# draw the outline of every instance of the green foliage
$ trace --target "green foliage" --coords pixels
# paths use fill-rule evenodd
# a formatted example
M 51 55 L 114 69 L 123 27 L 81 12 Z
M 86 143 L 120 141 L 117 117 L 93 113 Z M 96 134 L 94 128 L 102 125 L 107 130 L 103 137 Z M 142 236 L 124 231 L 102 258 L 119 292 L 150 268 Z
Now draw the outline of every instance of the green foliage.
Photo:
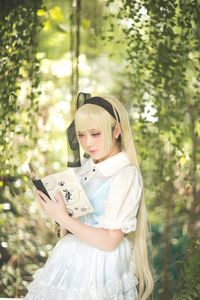
M 33 192 L 30 191 L 30 185 L 27 185 L 27 177 L 21 179 L 21 186 L 19 180 L 1 189 L 1 196 L 3 200 L 8 201 L 1 204 L 0 212 L 1 232 L 0 242 L 1 244 L 0 251 L 1 257 L 0 261 L 1 265 L 0 292 L 0 297 L 19 297 L 24 295 L 28 283 L 32 278 L 33 273 L 40 267 L 42 267 L 52 247 L 53 246 L 46 242 L 46 238 L 53 241 L 55 237 L 47 232 L 48 227 L 53 232 L 52 224 L 48 223 L 45 226 L 38 216 L 39 212 L 33 198 Z
M 124 24 L 121 28 L 124 34 L 128 59 L 127 73 L 129 84 L 125 93 L 129 93 L 134 112 L 133 119 L 133 131 L 146 187 L 146 197 L 151 219 L 156 275 L 154 298 L 173 299 L 174 291 L 181 288 L 180 267 L 177 267 L 176 261 L 181 260 L 185 254 L 184 244 L 197 233 L 199 206 L 199 188 L 200 167 L 199 162 L 200 154 L 199 141 L 200 81 L 200 63 L 199 50 L 200 44 L 199 37 L 200 29 L 199 24 L 200 6 L 198 1 L 127 1 L 119 1 L 119 7 L 115 15 L 119 20 L 123 20 Z M 114 7 L 115 1 L 107 1 L 108 6 Z
M 1 79 L 0 92 L 1 109 L 0 113 L 0 117 L 2 121 L 0 129 L 1 147 L 0 152 L 1 162 L 1 176 L 7 176 L 16 173 L 16 168 L 18 164 L 17 159 L 18 149 L 16 154 L 14 150 L 16 142 L 22 148 L 26 148 L 28 143 L 31 139 L 33 134 L 34 118 L 33 112 L 37 112 L 38 108 L 38 103 L 37 99 L 38 93 L 37 89 L 39 82 L 38 74 L 39 64 L 35 56 L 36 46 L 35 34 L 38 26 L 36 13 L 38 8 L 41 7 L 41 1 L 17 1 L 0 1 L 1 14 L 0 33 L 0 49 L 2 58 L 0 64 L 0 75 Z M 22 94 L 22 87 L 27 90 L 25 95 Z M 21 136 L 28 137 L 22 141 Z
M 155 276 L 154 300 L 160 300 L 164 295 L 166 299 L 194 299 L 199 292 L 199 242 L 193 242 L 193 236 L 198 235 L 199 193 L 200 168 L 199 163 L 200 125 L 199 116 L 200 94 L 199 21 L 200 11 L 198 1 L 146 1 L 121 0 L 113 1 L 87 1 L 82 2 L 81 14 L 80 81 L 80 88 L 95 93 L 111 93 L 124 102 L 129 112 L 136 146 L 144 179 L 146 199 L 152 226 L 152 234 Z M 1 197 L 0 214 L 1 235 L 0 240 L 0 259 L 1 265 L 0 296 L 19 297 L 25 295 L 26 287 L 36 269 L 43 265 L 56 239 L 51 222 L 40 220 L 39 210 L 33 198 L 34 193 L 28 179 L 24 174 L 25 166 L 31 157 L 41 172 L 46 173 L 65 165 L 65 143 L 60 147 L 60 140 L 64 141 L 65 120 L 69 123 L 67 108 L 70 97 L 69 90 L 71 69 L 70 60 L 70 27 L 71 1 L 60 0 L 56 2 L 52 0 L 45 1 L 46 9 L 42 4 L 42 0 L 22 0 L 6 1 L 0 0 L 0 48 L 2 56 L 0 63 L 1 135 L 0 162 L 1 170 L 0 193 Z M 39 96 L 38 85 L 40 80 L 43 93 Z M 39 75 L 39 57 L 41 61 L 41 70 Z M 43 29 L 38 37 L 38 31 L 43 25 Z M 189 244 L 189 249 L 184 247 Z
M 47 9 L 38 11 L 39 16 L 43 17 L 43 24 L 44 28 L 40 34 L 40 41 L 38 51 L 45 53 L 46 57 L 50 59 L 56 59 L 60 58 L 70 52 L 70 46 L 71 32 L 76 30 L 74 27 L 76 22 L 75 17 L 71 15 L 74 8 L 75 10 L 75 6 L 72 7 L 71 1 L 60 0 L 56 3 L 57 2 L 49 0 L 45 2 Z M 80 51 L 86 55 L 89 59 L 93 59 L 100 54 L 102 48 L 101 41 L 99 37 L 104 30 L 102 17 L 103 11 L 103 1 L 95 1 L 85 0 L 81 7 L 81 21 L 80 25 L 81 39 Z
M 200 278 L 199 274 L 200 266 L 200 253 L 199 249 L 200 241 L 199 239 L 196 239 L 188 248 L 187 254 L 182 270 L 182 276 L 184 284 L 184 286 L 181 290 L 181 294 L 177 295 L 177 299 L 182 300 L 187 300 L 189 299 L 194 300 L 198 300 L 199 299 L 200 291 Z
M 42 0 L 26 1 L 21 0 L 7 1 L 0 0 L 0 50 L 1 54 L 0 69 L 0 101 L 1 105 L 0 116 L 1 120 L 0 131 L 0 167 L 1 171 L 0 184 L 0 195 L 1 199 L 0 208 L 0 222 L 1 226 L 0 249 L 1 274 L 0 283 L 0 296 L 22 296 L 27 282 L 26 276 L 28 276 L 37 264 L 37 256 L 33 258 L 30 252 L 38 246 L 38 240 L 33 238 L 36 232 L 31 232 L 35 226 L 37 218 L 30 219 L 30 212 L 25 208 L 28 203 L 30 204 L 31 197 L 30 188 L 27 183 L 27 178 L 24 174 L 24 166 L 30 156 L 30 149 L 34 147 L 37 138 L 36 129 L 36 115 L 38 112 L 38 96 L 40 92 L 38 90 L 39 78 L 38 74 L 39 68 L 39 63 L 36 57 L 36 48 L 37 44 L 36 37 L 38 30 L 41 26 L 37 16 L 37 10 L 42 8 Z M 30 239 L 29 243 L 30 251 L 25 245 L 25 240 Z M 27 224 L 26 218 L 32 220 Z M 27 267 L 23 266 L 24 262 L 27 262 Z

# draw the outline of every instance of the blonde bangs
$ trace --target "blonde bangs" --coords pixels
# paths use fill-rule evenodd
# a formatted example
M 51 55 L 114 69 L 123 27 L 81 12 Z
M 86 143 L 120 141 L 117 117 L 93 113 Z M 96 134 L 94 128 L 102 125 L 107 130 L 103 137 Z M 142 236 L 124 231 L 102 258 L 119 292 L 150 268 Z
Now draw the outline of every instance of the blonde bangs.
M 103 108 L 97 105 L 91 104 L 86 104 L 79 108 L 75 115 L 75 122 L 76 132 L 81 131 L 85 131 L 88 129 L 90 121 L 92 121 L 96 124 L 96 128 L 102 132 L 104 139 L 104 150 L 108 152 L 112 144 L 112 128 L 115 126 L 116 122 L 114 118 Z

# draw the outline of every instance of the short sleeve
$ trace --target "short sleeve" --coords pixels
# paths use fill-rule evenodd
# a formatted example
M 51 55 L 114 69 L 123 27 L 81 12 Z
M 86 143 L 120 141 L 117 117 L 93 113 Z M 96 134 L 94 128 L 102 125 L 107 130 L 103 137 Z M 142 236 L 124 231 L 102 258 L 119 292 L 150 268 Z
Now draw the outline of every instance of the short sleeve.
M 124 233 L 128 233 L 136 230 L 137 222 L 137 214 L 139 206 L 141 194 L 142 194 L 142 178 L 140 173 L 135 166 L 128 166 L 112 177 L 108 198 L 105 202 L 104 211 L 104 215 L 100 216 L 98 220 L 101 227 L 108 229 L 121 229 Z

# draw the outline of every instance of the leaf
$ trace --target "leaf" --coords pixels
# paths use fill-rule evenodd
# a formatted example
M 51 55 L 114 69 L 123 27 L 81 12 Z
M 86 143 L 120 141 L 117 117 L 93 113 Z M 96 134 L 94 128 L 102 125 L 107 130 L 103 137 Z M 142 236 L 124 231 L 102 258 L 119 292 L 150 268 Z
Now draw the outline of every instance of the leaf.
M 55 22 L 60 23 L 63 21 L 63 15 L 60 7 L 58 6 L 56 6 L 50 9 L 49 10 L 49 11 L 50 16 Z
M 81 21 L 81 25 L 85 31 L 86 30 L 91 26 L 91 20 L 83 18 Z
M 40 9 L 38 10 L 37 11 L 37 15 L 40 16 L 44 16 L 46 12 L 44 9 Z

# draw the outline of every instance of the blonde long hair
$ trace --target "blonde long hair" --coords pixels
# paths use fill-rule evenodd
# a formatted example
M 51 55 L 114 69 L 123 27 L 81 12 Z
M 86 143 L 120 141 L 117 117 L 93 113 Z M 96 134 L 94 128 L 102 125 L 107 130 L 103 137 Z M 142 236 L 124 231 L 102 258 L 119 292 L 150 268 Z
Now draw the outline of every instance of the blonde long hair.
M 102 107 L 92 104 L 86 104 L 81 107 L 76 113 L 75 117 L 76 131 L 86 130 L 88 126 L 88 120 L 94 120 L 98 128 L 103 132 L 104 136 L 105 146 L 106 150 L 108 150 L 112 143 L 112 130 L 108 130 L 108 128 L 114 128 L 118 123 L 121 129 L 120 146 L 120 150 L 125 151 L 131 163 L 139 169 L 139 165 L 133 140 L 128 115 L 123 105 L 115 98 L 111 96 L 100 96 L 104 99 L 110 102 L 114 109 L 116 120 L 104 109 Z M 150 269 L 148 260 L 148 256 L 147 241 L 149 239 L 148 235 L 149 229 L 147 217 L 147 212 L 144 197 L 142 194 L 137 219 L 137 226 L 136 230 L 133 235 L 134 241 L 134 245 L 136 261 L 136 275 L 138 279 L 139 283 L 138 290 L 138 300 L 145 300 L 151 295 L 153 288 L 153 280 Z M 120 123 L 118 122 L 116 111 L 117 111 L 119 115 Z

